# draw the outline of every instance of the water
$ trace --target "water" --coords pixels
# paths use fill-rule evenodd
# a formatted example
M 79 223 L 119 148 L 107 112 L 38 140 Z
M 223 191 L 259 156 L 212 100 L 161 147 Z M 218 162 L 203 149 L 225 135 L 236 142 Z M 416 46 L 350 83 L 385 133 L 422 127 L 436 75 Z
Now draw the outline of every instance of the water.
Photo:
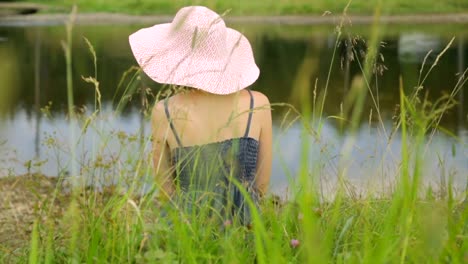
M 32 159 L 37 169 L 50 176 L 59 175 L 67 165 L 68 116 L 66 110 L 66 84 L 65 61 L 61 41 L 65 39 L 65 29 L 61 26 L 42 27 L 0 27 L 0 96 L 4 98 L 0 107 L 2 114 L 0 120 L 0 176 L 25 174 Z M 452 91 L 458 80 L 457 74 L 468 67 L 468 29 L 446 26 L 402 26 L 387 28 L 382 49 L 383 63 L 387 69 L 370 85 L 382 118 L 381 124 L 371 97 L 366 101 L 364 114 L 352 148 L 351 159 L 348 163 L 347 176 L 355 186 L 377 189 L 393 183 L 399 167 L 401 138 L 399 133 L 391 134 L 399 98 L 399 80 L 401 76 L 405 92 L 410 93 L 418 83 L 421 66 L 428 51 L 433 51 L 426 61 L 430 65 L 454 35 L 455 41 L 424 83 L 423 93 L 433 102 Z M 261 70 L 260 78 L 251 88 L 263 92 L 274 102 L 287 102 L 299 110 L 304 99 L 310 102 L 314 100 L 314 88 L 319 99 L 324 90 L 336 40 L 333 26 L 238 25 L 234 27 L 245 33 L 252 44 L 257 63 Z M 126 145 L 126 153 L 120 154 L 118 132 L 124 132 L 136 138 L 149 135 L 149 120 L 141 112 L 142 99 L 135 95 L 119 116 L 112 115 L 122 94 L 123 88 L 117 89 L 122 74 L 135 64 L 126 38 L 141 26 L 114 26 L 82 26 L 74 29 L 73 54 L 74 98 L 78 109 L 85 114 L 91 114 L 94 107 L 94 88 L 80 77 L 94 75 L 93 61 L 83 37 L 88 38 L 96 50 L 98 62 L 97 72 L 102 95 L 103 111 L 99 129 L 106 132 L 109 143 L 106 152 L 111 157 L 117 155 L 122 162 L 133 157 L 130 150 L 139 148 L 141 141 L 135 139 Z M 347 123 L 337 121 L 343 101 L 351 88 L 364 82 L 359 65 L 356 61 L 350 63 L 349 70 L 341 59 L 347 50 L 341 45 L 334 60 L 323 115 L 324 124 L 319 137 L 311 135 L 310 164 L 315 174 L 321 176 L 323 186 L 330 189 L 336 179 L 342 147 L 349 134 Z M 455 185 L 462 188 L 468 177 L 468 101 L 464 98 L 468 92 L 466 85 L 456 97 L 459 103 L 442 118 L 441 125 L 445 130 L 427 138 L 424 175 L 426 183 L 439 184 L 441 176 L 452 177 Z M 284 117 L 288 107 L 275 107 L 274 116 L 275 147 L 272 180 L 272 192 L 283 194 L 299 168 L 301 148 L 301 127 L 297 121 L 286 128 Z M 96 134 L 90 130 L 77 147 L 80 159 L 77 163 L 90 158 L 96 147 Z M 366 38 L 368 27 L 353 27 L 348 33 Z M 142 76 L 143 86 L 157 92 L 161 87 Z M 60 145 L 59 149 L 50 147 L 52 143 Z M 50 116 L 43 115 L 50 110 Z

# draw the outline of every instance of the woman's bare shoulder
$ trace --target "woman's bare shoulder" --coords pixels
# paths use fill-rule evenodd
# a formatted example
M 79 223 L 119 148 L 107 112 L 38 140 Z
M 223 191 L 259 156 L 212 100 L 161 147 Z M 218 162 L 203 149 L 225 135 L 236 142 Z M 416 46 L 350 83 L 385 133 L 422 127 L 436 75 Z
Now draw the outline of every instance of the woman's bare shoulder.
M 168 97 L 158 100 L 160 101 L 156 101 L 152 109 L 152 118 L 154 121 L 158 120 L 162 120 L 166 119 L 166 112 L 165 114 L 166 108 L 166 103 L 167 105 L 167 106 L 170 110 L 173 106 L 173 98 L 177 97 L 175 96 L 170 96 L 172 97 Z
M 270 104 L 268 97 L 262 93 L 258 91 L 252 91 L 252 93 L 254 97 L 256 106 L 260 106 Z
M 166 115 L 165 114 L 166 103 L 169 110 L 175 107 L 177 107 L 178 103 L 181 99 L 178 97 L 181 97 L 177 94 L 161 99 L 154 104 L 152 111 L 152 115 L 155 116 L 159 116 L 162 114 Z
M 152 109 L 151 116 L 152 125 L 155 126 L 159 126 L 163 123 L 165 123 L 165 119 L 166 119 L 164 111 L 165 111 L 164 100 L 160 100 L 155 103 Z
M 271 107 L 270 102 L 267 96 L 260 92 L 256 91 L 252 91 L 253 97 L 254 95 L 255 105 L 255 112 L 257 113 L 257 117 L 259 121 L 264 125 L 261 126 L 270 126 L 271 124 Z
M 255 101 L 255 108 L 259 109 L 257 110 L 271 110 L 270 107 L 270 102 L 267 96 L 262 93 L 258 91 L 252 91 L 253 96 Z M 270 111 L 266 111 L 268 112 Z

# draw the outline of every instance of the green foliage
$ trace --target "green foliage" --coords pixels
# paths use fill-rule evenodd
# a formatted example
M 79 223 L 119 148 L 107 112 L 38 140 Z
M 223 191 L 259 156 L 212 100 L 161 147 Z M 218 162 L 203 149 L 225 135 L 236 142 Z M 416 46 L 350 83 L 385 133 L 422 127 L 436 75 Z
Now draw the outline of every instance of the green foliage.
M 33 226 L 33 230 L 31 238 L 31 246 L 29 256 L 29 264 L 38 263 L 39 253 L 39 248 L 38 246 L 39 242 L 38 225 L 36 221 Z
M 273 15 L 296 14 L 310 14 L 321 15 L 327 11 L 337 14 L 341 13 L 343 8 L 350 0 L 320 0 L 316 1 L 306 0 L 264 0 L 260 1 L 242 0 L 233 1 L 227 0 L 199 0 L 195 1 L 179 0 L 122 0 L 118 1 L 108 0 L 102 0 L 98 1 L 92 0 L 36 0 L 37 3 L 48 4 L 68 8 L 73 4 L 77 4 L 79 8 L 80 12 L 114 12 L 134 14 L 172 14 L 182 7 L 189 5 L 203 5 L 211 8 L 221 13 L 227 10 L 231 10 L 231 14 L 242 15 Z M 403 0 L 392 0 L 384 2 L 393 7 L 391 13 L 396 14 L 435 13 L 464 12 L 468 11 L 468 2 L 460 0 L 445 0 L 437 1 L 415 0 L 411 1 Z M 352 14 L 372 14 L 376 5 L 376 1 L 358 0 L 354 0 L 348 12 Z M 388 11 L 383 10 L 385 14 Z

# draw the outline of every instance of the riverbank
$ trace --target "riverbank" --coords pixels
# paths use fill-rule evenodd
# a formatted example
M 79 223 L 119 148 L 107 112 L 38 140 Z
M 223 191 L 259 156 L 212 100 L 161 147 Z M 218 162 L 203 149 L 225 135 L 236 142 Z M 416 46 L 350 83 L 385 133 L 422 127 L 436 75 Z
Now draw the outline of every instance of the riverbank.
M 270 24 L 301 25 L 318 25 L 337 24 L 341 21 L 342 17 L 333 15 L 319 16 L 309 15 L 311 16 L 299 16 L 229 16 L 225 18 L 228 23 Z M 173 16 L 159 15 L 134 15 L 106 13 L 78 13 L 75 20 L 76 24 L 83 25 L 91 24 L 96 25 L 125 24 L 150 24 L 170 22 Z M 468 13 L 456 13 L 452 14 L 424 14 L 381 16 L 379 21 L 384 24 L 468 24 Z M 46 25 L 57 25 L 65 23 L 69 18 L 69 14 L 36 14 L 32 15 L 16 15 L 0 17 L 0 26 L 23 26 Z M 374 16 L 358 15 L 351 15 L 346 17 L 346 22 L 354 24 L 371 24 L 374 20 Z
M 257 1 L 247 0 L 238 0 L 234 1 L 228 0 L 197 0 L 195 4 L 206 6 L 220 13 L 222 13 L 228 10 L 231 15 L 321 15 L 325 12 L 329 12 L 340 15 L 349 1 L 348 14 L 367 15 L 374 13 L 375 9 L 379 7 L 382 13 L 394 15 L 408 14 L 453 13 L 457 13 L 468 12 L 468 2 L 456 0 L 445 0 L 437 1 L 415 0 L 409 1 L 403 0 L 381 1 L 380 7 L 376 1 L 362 1 L 336 0 L 332 1 L 326 0 L 315 0 L 317 1 L 303 0 L 286 1 L 268 0 Z M 166 0 L 122 0 L 118 1 L 110 0 L 102 0 L 98 1 L 92 0 L 48 0 L 47 4 L 56 9 L 66 9 L 70 10 L 71 5 L 77 3 L 80 12 L 101 12 L 154 15 L 155 14 L 173 14 L 182 7 L 188 5 L 187 1 L 174 0 L 170 1 Z M 46 1 L 33 1 L 32 2 L 43 3 Z
M 64 212 L 66 204 L 66 200 L 61 193 L 55 192 L 58 181 L 57 178 L 48 177 L 38 174 L 26 175 L 11 177 L 0 178 L 0 191 L 2 198 L 0 205 L 0 253 L 7 253 L 11 250 L 27 245 L 30 239 L 33 223 L 37 219 L 47 220 L 45 215 L 52 216 L 57 216 L 57 221 Z M 61 197 L 57 199 L 56 195 Z
M 66 213 L 70 208 L 73 197 L 67 184 L 56 177 L 50 177 L 40 174 L 27 174 L 16 176 L 0 177 L 0 193 L 2 197 L 0 204 L 0 263 L 4 263 L 1 256 L 6 256 L 14 258 L 22 253 L 18 249 L 28 248 L 30 243 L 34 224 L 36 222 L 41 225 L 48 225 L 60 228 L 67 225 L 67 221 L 64 220 Z M 111 186 L 98 192 L 88 189 L 81 190 L 74 198 L 82 208 L 91 209 L 88 198 L 93 195 L 94 198 L 100 202 L 96 207 L 100 207 L 106 205 L 106 199 L 121 197 Z M 66 231 L 60 229 L 63 234 L 64 236 Z

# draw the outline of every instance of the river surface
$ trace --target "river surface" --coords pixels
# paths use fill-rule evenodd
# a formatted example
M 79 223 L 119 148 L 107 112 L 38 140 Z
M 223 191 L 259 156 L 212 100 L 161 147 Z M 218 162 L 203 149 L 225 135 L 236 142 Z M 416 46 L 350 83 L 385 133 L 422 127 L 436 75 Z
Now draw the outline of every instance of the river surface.
M 407 94 L 412 93 L 438 55 L 455 36 L 454 41 L 424 82 L 421 97 L 433 102 L 453 91 L 462 72 L 468 67 L 468 28 L 454 25 L 400 25 L 383 29 L 380 66 L 382 72 L 370 82 L 370 89 L 357 132 L 351 134 L 349 122 L 339 120 L 343 103 L 354 87 L 363 87 L 365 82 L 358 61 L 345 62 L 350 53 L 345 44 L 357 36 L 366 41 L 370 30 L 369 26 L 347 27 L 333 57 L 336 40 L 335 26 L 249 25 L 230 25 L 243 32 L 251 41 L 257 63 L 261 71 L 260 79 L 251 87 L 266 94 L 272 103 L 288 103 L 301 112 L 305 104 L 312 105 L 321 102 L 323 93 L 327 91 L 322 116 L 318 106 L 310 121 L 314 131 L 305 134 L 300 122 L 294 122 L 294 112 L 288 106 L 275 106 L 273 111 L 274 125 L 274 156 L 271 188 L 273 192 L 284 195 L 296 177 L 304 153 L 308 154 L 306 161 L 312 178 L 318 175 L 323 188 L 332 188 L 342 167 L 350 183 L 360 189 L 384 190 L 394 183 L 400 167 L 402 137 L 399 131 L 394 132 L 400 85 Z M 0 168 L 1 176 L 25 174 L 28 170 L 43 172 L 51 177 L 69 172 L 70 130 L 67 109 L 66 69 L 62 41 L 66 38 L 64 26 L 40 26 L 34 27 L 0 27 Z M 136 92 L 125 105 L 119 104 L 131 74 L 118 86 L 125 72 L 136 65 L 128 44 L 128 35 L 145 25 L 86 26 L 76 27 L 73 32 L 72 64 L 75 108 L 82 117 L 73 133 L 78 141 L 76 163 L 81 174 L 85 174 L 84 169 L 98 152 L 104 155 L 103 160 L 118 159 L 108 163 L 118 167 L 132 159 L 139 148 L 149 149 L 149 120 L 142 109 L 146 103 L 150 104 L 155 100 L 148 94 L 155 94 L 162 88 L 142 75 L 138 88 L 146 93 Z M 457 103 L 441 119 L 438 132 L 426 134 L 422 174 L 425 183 L 437 186 L 449 180 L 459 189 L 464 187 L 468 178 L 468 115 L 467 84 L 453 96 Z M 92 56 L 83 37 L 92 43 L 97 55 L 97 76 L 102 97 L 102 111 L 81 137 L 86 117 L 91 115 L 95 106 L 95 89 L 81 78 L 95 75 Z M 358 60 L 365 49 L 363 42 L 356 45 Z M 349 152 L 343 151 L 344 142 L 351 142 Z M 309 142 L 309 149 L 303 153 L 305 136 Z M 421 67 L 426 57 L 426 65 L 421 75 Z

